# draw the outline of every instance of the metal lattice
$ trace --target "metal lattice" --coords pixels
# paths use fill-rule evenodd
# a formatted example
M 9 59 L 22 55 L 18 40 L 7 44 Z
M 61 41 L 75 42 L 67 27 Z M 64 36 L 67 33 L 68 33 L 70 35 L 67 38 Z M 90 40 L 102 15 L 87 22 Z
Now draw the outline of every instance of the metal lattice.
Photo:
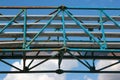
M 83 8 L 67 7 L 63 6 L 57 7 L 39 7 L 41 6 L 35 7 L 36 6 L 28 7 L 13 7 L 1 6 L 0 8 L 1 12 L 0 19 L 0 61 L 3 63 L 16 69 L 16 71 L 0 71 L 0 73 L 53 73 L 55 72 L 59 74 L 64 73 L 120 73 L 120 71 L 106 71 L 105 69 L 118 64 L 120 63 L 119 58 L 120 60 L 120 24 L 119 26 L 120 20 L 120 16 L 118 15 L 111 15 L 106 12 L 120 11 L 120 8 Z M 88 69 L 85 70 L 65 70 L 61 69 L 61 64 L 64 59 L 75 59 L 79 62 L 86 68 Z M 34 68 L 41 65 L 43 63 L 51 59 L 57 59 L 58 61 L 58 69 L 56 70 L 40 70 L 36 71 L 32 70 Z M 95 60 L 100 60 L 106 59 L 111 60 L 118 60 L 118 61 L 112 64 L 106 66 L 99 69 L 96 69 Z M 12 59 L 14 60 L 19 59 L 23 59 L 23 69 L 21 69 L 17 67 L 6 61 L 6 59 Z M 30 10 L 42 10 L 52 10 L 52 13 L 51 13 L 47 15 L 43 15 L 38 12 L 37 15 L 31 14 L 32 15 L 29 14 Z M 5 10 L 17 10 L 22 10 L 16 14 L 18 15 L 7 15 L 10 13 L 4 14 L 1 13 Z M 37 64 L 31 67 L 30 66 L 34 61 L 36 59 L 43 59 L 43 61 L 41 61 Z M 83 11 L 87 11 L 89 13 L 86 15 L 81 15 L 82 10 Z M 89 11 L 94 11 L 98 14 L 96 15 L 91 15 Z M 31 61 L 28 66 L 26 64 L 26 60 L 31 60 Z M 86 60 L 91 60 L 93 64 L 91 64 Z

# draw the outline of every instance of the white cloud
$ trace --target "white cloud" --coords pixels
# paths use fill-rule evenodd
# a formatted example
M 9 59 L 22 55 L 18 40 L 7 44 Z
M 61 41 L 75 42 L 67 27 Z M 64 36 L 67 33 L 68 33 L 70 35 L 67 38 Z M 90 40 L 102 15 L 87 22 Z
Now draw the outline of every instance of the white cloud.
M 99 74 L 98 76 L 98 80 L 119 80 L 120 78 L 120 74 Z M 97 65 L 98 70 L 100 68 L 111 64 L 117 62 L 117 60 L 100 60 Z M 118 65 L 115 65 L 104 70 L 112 71 L 116 71 L 119 70 L 120 72 L 120 64 L 116 64 Z
M 48 73 L 40 74 L 42 73 L 37 73 L 35 74 L 7 74 L 7 76 L 2 80 L 65 80 L 66 78 L 66 74 L 61 74 L 59 75 L 55 73 Z M 58 61 L 59 60 L 50 60 L 46 62 L 39 66 L 35 68 L 33 69 L 35 70 L 39 70 L 37 69 L 41 70 L 46 69 L 44 70 L 51 69 L 57 69 Z M 73 60 L 65 60 L 62 62 L 62 66 L 64 66 L 61 68 L 66 69 L 71 69 L 78 66 L 77 61 Z M 21 68 L 23 67 L 22 63 L 22 59 L 21 62 L 16 62 L 12 64 L 16 66 L 18 67 Z M 38 60 L 35 60 L 33 64 L 32 65 L 36 64 L 41 61 Z M 26 64 L 27 62 L 27 65 L 30 61 L 31 60 L 27 60 Z M 11 71 L 12 69 L 12 71 L 16 69 L 12 68 Z
M 84 76 L 84 80 L 94 80 L 86 75 Z

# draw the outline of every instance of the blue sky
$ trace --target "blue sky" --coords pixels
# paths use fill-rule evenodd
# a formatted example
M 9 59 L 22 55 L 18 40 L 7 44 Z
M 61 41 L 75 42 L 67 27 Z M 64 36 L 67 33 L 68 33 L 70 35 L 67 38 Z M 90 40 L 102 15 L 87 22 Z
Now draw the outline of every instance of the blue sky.
M 0 3 L 1 6 L 28 6 L 26 5 L 33 6 L 60 6 L 61 5 L 72 6 L 87 7 L 119 7 L 120 0 L 1 0 Z
M 64 5 L 70 7 L 68 6 L 77 7 L 120 7 L 120 0 L 1 0 L 0 2 L 0 6 L 57 6 Z M 93 74 L 67 74 L 67 76 L 66 80 L 97 80 L 97 75 Z M 6 75 L 1 75 L 0 73 L 0 80 L 3 80 Z M 78 79 L 75 78 L 80 78 Z

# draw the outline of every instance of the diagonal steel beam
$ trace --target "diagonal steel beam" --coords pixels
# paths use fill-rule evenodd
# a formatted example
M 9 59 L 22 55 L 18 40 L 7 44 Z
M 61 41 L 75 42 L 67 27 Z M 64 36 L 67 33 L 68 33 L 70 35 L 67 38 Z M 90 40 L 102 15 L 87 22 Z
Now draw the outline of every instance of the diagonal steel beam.
M 50 13 L 49 15 L 51 15 L 57 12 L 58 10 L 57 8 L 56 10 Z M 39 19 L 34 22 L 34 23 L 38 23 L 41 19 Z M 45 17 L 45 19 L 46 19 L 46 18 Z
M 36 59 L 32 59 L 30 63 L 29 63 L 27 67 L 29 68 L 34 61 Z M 38 51 L 35 56 L 38 56 L 40 52 L 41 51 Z
M 35 65 L 29 68 L 29 70 L 30 70 L 36 67 L 49 60 L 53 58 L 59 54 L 60 53 L 53 55 L 46 59 Z
M 120 59 L 119 61 L 109 65 L 104 67 L 100 69 L 97 70 L 100 71 L 113 66 L 120 63 Z
M 8 27 L 12 24 L 17 17 L 21 15 L 21 12 L 22 14 L 24 10 L 21 10 L 9 23 L 0 30 L 0 34 L 1 33 Z
M 112 18 L 105 12 L 102 10 L 100 11 L 109 19 L 118 27 L 120 28 L 120 25 Z
M 5 61 L 1 59 L 0 60 L 0 61 L 16 69 L 20 71 L 21 71 L 21 69 Z
M 86 64 L 83 62 L 78 58 L 71 53 L 72 52 L 67 51 L 71 56 L 77 60 L 87 68 L 90 70 L 90 67 Z
M 34 37 L 26 46 L 27 49 L 33 41 L 41 34 L 44 30 L 52 21 L 57 15 L 61 10 L 59 9 L 53 17 L 49 20 L 47 24 L 43 26 L 43 27 Z
M 65 10 L 66 14 L 74 21 L 75 21 L 76 24 L 83 29 L 85 33 L 89 35 L 92 39 L 98 43 L 100 47 L 100 49 L 102 45 L 100 43 L 98 39 L 97 39 L 88 31 L 86 29 L 76 18 L 72 15 L 71 14 L 68 10 Z

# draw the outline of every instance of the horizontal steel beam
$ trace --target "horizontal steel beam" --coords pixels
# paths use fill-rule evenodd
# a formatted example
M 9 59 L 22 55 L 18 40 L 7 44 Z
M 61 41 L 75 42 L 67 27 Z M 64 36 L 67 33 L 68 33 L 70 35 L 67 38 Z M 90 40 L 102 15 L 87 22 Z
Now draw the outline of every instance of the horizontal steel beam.
M 80 59 L 101 59 L 104 60 L 102 59 L 107 60 L 119 60 L 120 58 L 120 56 L 101 56 L 97 55 L 99 56 L 74 56 Z M 36 55 L 32 56 L 26 56 L 25 55 L 26 59 L 46 59 L 51 57 L 53 55 L 49 56 L 45 55 L 35 56 Z M 1 54 L 0 59 L 23 59 L 23 56 L 19 56 L 21 55 L 17 56 L 17 54 L 15 57 L 15 53 L 13 56 L 6 56 L 8 55 L 4 56 L 6 55 L 2 55 Z M 71 56 L 64 56 L 63 59 L 76 59 Z M 59 59 L 58 55 L 57 57 L 51 58 L 54 59 Z
M 59 51 L 63 50 L 76 51 L 87 52 L 85 51 L 90 52 L 120 52 L 120 49 L 95 49 L 91 48 L 93 49 L 87 48 L 88 49 L 78 48 L 67 48 L 61 47 L 63 48 L 38 48 L 24 49 L 17 48 L 5 49 L 0 49 L 0 52 L 29 52 L 33 51 L 31 52 L 38 51 Z
M 98 70 L 94 71 L 90 71 L 76 70 L 61 70 L 63 71 L 59 74 L 66 73 L 105 73 L 109 74 L 114 73 L 120 73 L 120 71 L 96 71 Z M 15 73 L 20 73 L 18 74 L 23 73 L 58 73 L 57 70 L 39 70 L 41 71 L 37 70 L 39 71 L 0 71 L 0 73 L 4 74 L 8 73 L 12 74 Z
M 35 48 L 58 48 L 63 47 L 63 42 L 32 42 L 32 45 L 31 43 L 30 47 Z M 99 50 L 100 46 L 95 42 L 67 42 L 67 45 L 65 46 L 72 48 L 92 48 L 90 49 L 94 48 L 98 48 Z M 7 42 L 0 42 L 0 48 L 14 48 L 21 47 L 22 48 L 23 41 L 10 41 L 12 42 L 8 41 L 9 42 L 5 41 Z M 108 42 L 106 43 L 108 47 L 108 48 L 117 49 L 115 48 L 120 48 L 120 42 Z
M 27 29 L 31 28 L 34 29 L 41 28 L 47 23 L 27 23 Z M 96 23 L 82 23 L 83 26 L 88 29 L 89 28 L 93 28 L 97 29 L 101 28 L 100 24 Z M 15 23 L 11 25 L 7 28 L 12 29 L 16 29 L 21 28 L 22 29 L 24 25 L 23 23 Z M 66 23 L 65 26 L 65 28 L 72 28 L 77 29 L 75 28 L 79 29 L 78 28 L 81 29 L 81 28 L 74 23 Z M 50 26 L 49 24 L 47 28 L 63 28 L 61 26 L 63 25 L 60 23 L 51 23 Z M 120 29 L 118 27 L 113 24 L 104 24 L 104 28 L 107 29 Z M 6 25 L 8 24 L 4 23 L 0 23 L 0 28 L 2 28 Z
M 76 9 L 89 10 L 120 10 L 120 8 L 91 8 L 93 7 L 89 8 L 85 7 L 87 8 L 83 7 L 73 7 L 59 6 L 0 6 L 0 9 L 57 9 L 62 7 L 68 9 Z
M 96 21 L 100 20 L 99 16 L 95 15 L 97 16 L 93 15 L 95 16 L 91 15 L 92 16 L 88 15 L 74 15 L 74 16 L 77 20 L 88 21 Z M 46 20 L 50 19 L 53 15 L 27 15 L 27 20 Z M 0 15 L 0 21 L 8 21 L 15 17 L 17 15 Z M 110 17 L 117 21 L 120 21 L 120 16 L 112 16 Z M 24 20 L 24 15 L 22 15 L 20 16 L 15 20 L 19 21 Z M 61 15 L 57 16 L 56 15 L 55 20 L 61 20 L 62 15 L 61 17 Z M 103 21 L 110 21 L 107 17 L 103 16 L 102 17 Z M 65 15 L 66 16 L 64 16 L 66 20 L 71 20 L 71 18 Z
M 56 6 L 0 6 L 0 9 L 58 9 L 58 7 Z
M 23 36 L 23 32 L 2 32 L 4 33 L 0 34 L 0 38 L 22 38 Z M 58 37 L 59 36 L 63 36 L 63 32 L 58 31 L 60 32 L 47 31 L 42 33 L 38 36 L 41 37 L 57 36 Z M 68 32 L 67 30 L 66 35 L 66 36 L 79 37 L 90 37 L 84 32 L 69 32 L 71 31 Z M 120 32 L 105 32 L 106 39 L 107 38 L 120 38 Z M 35 36 L 36 33 L 37 35 L 37 32 L 27 32 L 26 35 L 26 37 L 30 37 L 31 38 Z M 96 37 L 102 37 L 102 33 L 100 32 L 89 32 L 92 34 Z

